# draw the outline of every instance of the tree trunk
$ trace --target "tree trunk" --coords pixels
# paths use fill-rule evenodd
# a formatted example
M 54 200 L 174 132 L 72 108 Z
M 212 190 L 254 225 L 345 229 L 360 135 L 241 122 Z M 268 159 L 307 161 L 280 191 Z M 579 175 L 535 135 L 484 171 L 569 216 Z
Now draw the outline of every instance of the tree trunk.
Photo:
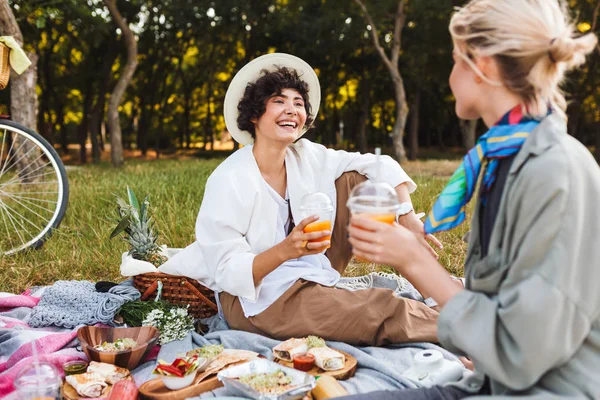
M 38 57 L 33 53 L 27 51 L 27 55 L 32 63 L 30 67 L 24 71 L 22 75 L 18 75 L 12 70 L 10 79 L 11 85 L 11 116 L 14 121 L 23 125 L 31 129 L 36 130 L 37 120 L 38 100 L 36 91 L 37 75 L 37 63 Z M 23 37 L 19 27 L 7 1 L 8 0 L 0 0 L 0 35 L 12 36 L 22 47 L 23 43 Z
M 394 86 L 396 105 L 396 118 L 392 132 L 392 136 L 395 155 L 399 162 L 406 160 L 406 152 L 402 141 L 407 117 L 409 110 L 406 101 L 406 95 L 402 77 L 399 70 L 398 63 L 401 51 L 402 30 L 406 21 L 405 6 L 408 0 L 398 0 L 397 10 L 394 16 L 394 26 L 392 43 L 391 48 L 391 55 L 388 57 L 385 50 L 379 43 L 378 32 L 377 28 L 366 6 L 364 0 L 354 0 L 355 3 L 359 5 L 365 15 L 366 21 L 371 27 L 371 35 L 374 46 L 382 61 L 390 73 Z
M 80 164 L 85 165 L 87 162 L 87 153 L 86 144 L 88 135 L 88 131 L 90 123 L 93 103 L 93 80 L 89 79 L 87 83 L 84 96 L 84 100 L 82 114 L 82 119 L 80 124 L 78 128 L 78 140 L 80 148 Z
M 184 88 L 184 111 L 182 121 L 182 126 L 179 133 L 180 141 L 180 149 L 189 148 L 190 146 L 189 140 L 190 120 L 191 95 L 188 92 L 187 88 Z
M 35 131 L 37 123 L 38 99 L 36 90 L 37 78 L 37 64 L 38 58 L 36 54 L 31 52 L 26 53 L 32 64 L 20 75 L 16 74 L 13 69 L 10 79 L 10 111 L 12 120 Z M 31 171 L 41 168 L 42 162 L 39 158 L 39 152 L 34 150 L 34 144 L 28 141 L 22 142 L 16 140 L 14 144 L 21 154 L 17 163 L 19 174 L 24 180 L 31 181 Z M 12 36 L 22 47 L 23 43 L 23 37 L 15 18 L 6 0 L 0 0 L 0 35 Z
M 54 94 L 54 107 L 56 111 L 56 123 L 60 136 L 60 147 L 63 154 L 66 155 L 69 153 L 68 146 L 68 137 L 66 128 L 64 122 L 65 121 L 64 114 L 64 104 L 62 100 L 58 94 Z
M 396 106 L 396 118 L 392 132 L 392 137 L 395 155 L 398 161 L 402 162 L 406 160 L 406 151 L 403 142 L 403 136 L 409 109 L 406 100 L 405 90 L 402 79 L 399 72 L 398 72 L 396 77 L 394 77 L 394 83 Z
M 101 127 L 104 117 L 106 101 L 106 95 L 109 89 L 112 76 L 112 66 L 117 56 L 117 48 L 118 42 L 114 40 L 110 40 L 107 46 L 107 52 L 105 53 L 100 71 L 98 75 L 98 92 L 90 120 L 89 127 L 90 136 L 92 147 L 92 163 L 99 163 L 101 156 Z
M 161 84 L 161 88 L 159 98 L 163 100 L 161 100 L 161 105 L 158 111 L 158 122 L 154 137 L 155 141 L 154 146 L 156 154 L 156 159 L 159 159 L 160 155 L 160 136 L 164 129 L 164 119 L 166 111 L 168 99 L 168 88 L 167 79 L 165 76 Z
M 361 82 L 361 93 L 360 112 L 358 126 L 358 135 L 359 151 L 364 154 L 367 150 L 367 125 L 369 120 L 370 102 L 370 98 L 369 94 L 368 83 L 363 79 Z
M 421 92 L 420 90 L 417 90 L 412 108 L 410 129 L 409 140 L 409 160 L 416 160 L 418 155 L 418 142 L 419 132 L 420 114 Z
M 462 135 L 463 142 L 463 146 L 467 152 L 468 151 L 475 146 L 476 138 L 476 132 L 477 128 L 478 120 L 464 120 L 460 119 L 459 123 Z
M 104 3 L 107 7 L 113 20 L 122 33 L 127 49 L 127 61 L 121 72 L 121 75 L 110 97 L 108 111 L 108 123 L 111 135 L 111 158 L 113 166 L 118 167 L 122 166 L 123 162 L 123 146 L 118 107 L 126 89 L 134 74 L 137 64 L 137 44 L 134 36 L 128 25 L 119 12 L 116 5 L 116 0 L 104 0 Z

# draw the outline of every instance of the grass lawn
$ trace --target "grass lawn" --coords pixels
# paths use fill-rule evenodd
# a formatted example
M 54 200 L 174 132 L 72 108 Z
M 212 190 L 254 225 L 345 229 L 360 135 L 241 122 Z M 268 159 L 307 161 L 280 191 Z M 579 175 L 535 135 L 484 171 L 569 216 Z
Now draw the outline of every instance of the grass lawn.
M 200 160 L 185 160 L 129 161 L 123 169 L 114 169 L 108 164 L 72 168 L 68 172 L 71 194 L 66 216 L 60 228 L 41 249 L 24 252 L 9 256 L 0 256 L 0 292 L 18 293 L 33 285 L 47 285 L 59 280 L 98 280 L 122 281 L 119 271 L 122 253 L 128 249 L 126 243 L 118 238 L 109 241 L 109 235 L 115 225 L 116 206 L 113 193 L 125 197 L 127 184 L 141 197 L 145 194 L 149 194 L 156 224 L 161 236 L 160 242 L 172 247 L 184 247 L 193 241 L 195 221 L 201 202 L 206 180 L 222 159 Z M 420 187 L 412 196 L 417 211 L 426 211 L 430 209 L 436 196 L 440 193 L 448 178 L 459 162 L 438 160 L 409 162 L 403 166 Z M 468 229 L 467 223 L 457 229 L 438 235 L 445 247 L 440 253 L 440 262 L 453 273 L 461 275 L 466 246 L 461 240 L 462 236 Z M 352 263 L 347 273 L 354 276 L 386 268 L 369 264 Z

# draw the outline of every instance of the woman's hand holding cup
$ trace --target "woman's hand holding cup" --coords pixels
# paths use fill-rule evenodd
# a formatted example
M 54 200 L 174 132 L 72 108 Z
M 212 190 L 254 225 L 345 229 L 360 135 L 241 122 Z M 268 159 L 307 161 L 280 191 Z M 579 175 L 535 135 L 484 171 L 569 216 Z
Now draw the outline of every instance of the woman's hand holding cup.
M 421 255 L 416 253 L 426 251 L 424 246 L 419 243 L 419 240 L 414 233 L 406 228 L 395 223 L 391 224 L 380 222 L 367 217 L 358 215 L 359 216 L 352 216 L 349 231 L 350 236 L 349 241 L 352 246 L 354 255 L 373 263 L 389 265 L 402 274 L 404 269 L 409 267 L 412 261 L 420 259 Z
M 313 215 L 302 220 L 291 232 L 282 243 L 287 259 L 298 258 L 302 256 L 309 255 L 318 254 L 322 252 L 330 246 L 330 242 L 331 230 L 322 230 L 305 233 L 306 226 L 319 220 L 319 215 Z

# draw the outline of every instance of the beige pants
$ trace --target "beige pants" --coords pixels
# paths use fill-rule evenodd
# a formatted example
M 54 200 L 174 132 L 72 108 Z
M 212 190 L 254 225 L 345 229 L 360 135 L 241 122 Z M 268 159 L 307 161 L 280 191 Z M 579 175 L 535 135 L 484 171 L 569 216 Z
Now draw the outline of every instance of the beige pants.
M 413 300 L 395 297 L 390 289 L 367 289 L 353 292 L 324 286 L 311 282 L 299 280 L 278 299 L 262 313 L 249 318 L 245 317 L 238 298 L 222 291 L 219 296 L 224 315 L 231 328 L 255 333 L 283 340 L 293 337 L 302 337 L 315 334 L 328 340 L 340 341 L 356 345 L 378 345 L 420 341 L 437 342 L 436 327 L 438 313 L 421 303 Z M 331 241 L 332 245 L 326 254 L 335 269 L 343 273 L 352 255 L 351 247 L 348 241 L 348 231 L 349 213 L 345 203 L 353 186 L 365 180 L 363 176 L 354 172 L 344 174 L 336 181 L 337 199 L 337 212 Z

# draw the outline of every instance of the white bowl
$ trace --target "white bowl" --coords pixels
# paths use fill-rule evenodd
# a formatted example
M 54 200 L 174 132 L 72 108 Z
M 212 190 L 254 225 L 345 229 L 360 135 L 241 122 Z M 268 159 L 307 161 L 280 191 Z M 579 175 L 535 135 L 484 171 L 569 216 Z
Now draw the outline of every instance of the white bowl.
M 196 376 L 196 371 L 182 377 L 162 376 L 162 380 L 166 387 L 172 390 L 178 390 L 186 387 L 192 384 Z

